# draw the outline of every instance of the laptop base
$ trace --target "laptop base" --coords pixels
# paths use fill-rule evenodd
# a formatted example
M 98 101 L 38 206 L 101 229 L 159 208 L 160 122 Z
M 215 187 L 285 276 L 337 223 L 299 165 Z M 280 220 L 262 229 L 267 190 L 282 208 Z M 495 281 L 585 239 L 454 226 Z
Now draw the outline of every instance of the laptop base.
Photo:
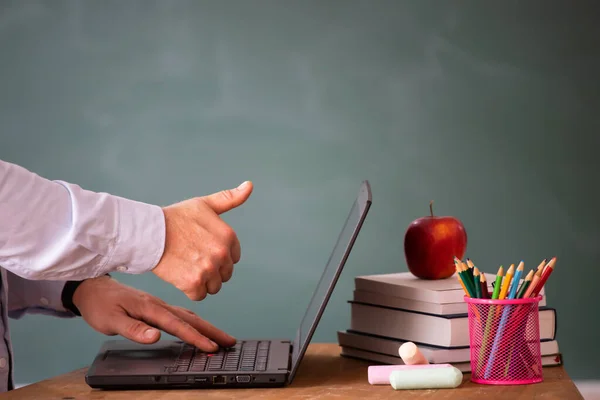
M 86 377 L 86 382 L 91 388 L 107 390 L 161 390 L 184 389 L 218 389 L 269 388 L 282 387 L 287 384 L 287 379 L 288 373 L 284 374 L 267 374 L 260 376 L 244 374 L 230 374 L 215 375 L 211 377 L 203 376 L 192 376 L 190 380 L 181 383 L 168 380 L 168 376 L 110 376 L 90 378 Z
M 214 353 L 206 353 L 179 341 L 164 340 L 148 345 L 139 344 L 126 340 L 114 340 L 105 342 L 86 374 L 86 382 L 91 388 L 120 390 L 186 388 L 241 388 L 280 387 L 286 385 L 289 374 L 289 366 L 292 348 L 289 340 L 263 339 L 265 340 L 240 340 L 232 349 L 222 349 Z

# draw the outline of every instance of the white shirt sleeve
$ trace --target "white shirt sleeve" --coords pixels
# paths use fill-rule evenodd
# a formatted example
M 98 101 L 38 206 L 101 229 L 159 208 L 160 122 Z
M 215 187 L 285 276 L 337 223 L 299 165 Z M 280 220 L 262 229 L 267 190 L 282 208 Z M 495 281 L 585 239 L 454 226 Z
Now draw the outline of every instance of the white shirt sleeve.
M 0 160 L 0 265 L 15 274 L 24 278 L 39 280 L 80 280 L 98 276 L 115 271 L 137 274 L 149 271 L 156 266 L 164 251 L 165 229 L 164 215 L 160 207 L 135 201 L 104 193 L 96 193 L 66 182 L 48 180 L 19 166 Z

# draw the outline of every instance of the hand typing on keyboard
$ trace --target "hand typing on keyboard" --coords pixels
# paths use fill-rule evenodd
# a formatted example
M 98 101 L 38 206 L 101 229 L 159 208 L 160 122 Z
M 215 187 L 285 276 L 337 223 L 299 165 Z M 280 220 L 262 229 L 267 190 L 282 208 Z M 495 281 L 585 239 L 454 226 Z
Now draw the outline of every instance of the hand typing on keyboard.
M 121 335 L 138 343 L 147 344 L 158 341 L 162 330 L 205 352 L 217 352 L 220 346 L 227 348 L 235 346 L 237 340 L 200 318 L 191 311 L 184 308 L 170 305 L 158 298 L 144 292 L 122 284 L 107 275 L 97 278 L 85 280 L 75 291 L 73 295 L 73 303 L 77 307 L 83 318 L 92 328 L 106 335 Z

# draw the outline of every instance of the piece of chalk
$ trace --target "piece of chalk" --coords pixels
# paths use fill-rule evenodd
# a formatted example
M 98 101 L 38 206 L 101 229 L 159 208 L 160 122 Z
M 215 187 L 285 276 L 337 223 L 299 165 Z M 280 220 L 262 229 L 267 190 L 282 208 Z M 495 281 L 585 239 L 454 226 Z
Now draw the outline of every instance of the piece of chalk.
M 395 390 L 406 389 L 432 389 L 455 388 L 459 386 L 462 382 L 463 376 L 462 372 L 451 364 L 450 366 L 441 368 L 414 368 L 402 370 L 396 370 L 391 372 L 389 378 L 390 384 Z
M 428 360 L 425 357 L 418 348 L 413 342 L 406 342 L 401 345 L 399 349 L 399 354 L 403 361 L 406 365 L 429 364 Z
M 401 371 L 409 369 L 431 369 L 449 367 L 453 366 L 450 364 L 430 364 L 408 365 L 374 365 L 368 367 L 368 380 L 371 385 L 390 385 L 390 376 L 391 372 L 396 371 Z

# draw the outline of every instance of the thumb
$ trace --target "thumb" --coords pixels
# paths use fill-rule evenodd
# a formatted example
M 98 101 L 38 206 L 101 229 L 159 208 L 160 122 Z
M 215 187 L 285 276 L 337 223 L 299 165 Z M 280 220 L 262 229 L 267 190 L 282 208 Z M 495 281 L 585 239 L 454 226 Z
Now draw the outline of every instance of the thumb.
M 253 184 L 249 181 L 245 181 L 241 185 L 234 189 L 224 190 L 201 198 L 210 208 L 218 214 L 221 214 L 241 205 L 246 201 L 252 192 L 253 188 Z
M 113 317 L 112 323 L 114 332 L 130 340 L 143 344 L 150 344 L 156 342 L 160 337 L 160 331 L 152 327 L 141 321 L 132 318 L 127 315 L 121 315 L 123 314 Z

